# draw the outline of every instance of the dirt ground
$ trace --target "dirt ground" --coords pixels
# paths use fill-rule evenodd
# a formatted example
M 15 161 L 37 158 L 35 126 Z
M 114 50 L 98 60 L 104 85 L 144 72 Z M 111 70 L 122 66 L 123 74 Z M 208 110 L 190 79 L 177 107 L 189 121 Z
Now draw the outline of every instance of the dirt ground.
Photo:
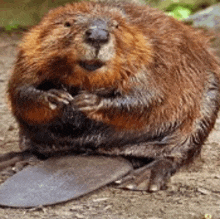
M 26 219 L 35 218 L 46 219 L 50 218 L 59 219 L 82 219 L 86 218 L 101 219 L 169 219 L 220 219 L 220 118 L 219 118 L 213 131 L 203 148 L 201 156 L 192 166 L 185 169 L 172 177 L 171 182 L 167 190 L 154 193 L 125 191 L 115 188 L 111 185 L 94 192 L 76 200 L 53 206 L 34 209 L 22 209 L 0 208 L 0 219 L 12 218 L 15 219 L 21 218 Z M 1 154 L 13 150 L 19 150 L 18 145 L 18 132 L 16 123 L 7 106 L 6 93 L 6 86 L 15 57 L 16 53 L 16 46 L 19 41 L 21 35 L 17 33 L 9 34 L 0 31 L 0 142 Z M 6 180 L 1 176 L 0 183 Z

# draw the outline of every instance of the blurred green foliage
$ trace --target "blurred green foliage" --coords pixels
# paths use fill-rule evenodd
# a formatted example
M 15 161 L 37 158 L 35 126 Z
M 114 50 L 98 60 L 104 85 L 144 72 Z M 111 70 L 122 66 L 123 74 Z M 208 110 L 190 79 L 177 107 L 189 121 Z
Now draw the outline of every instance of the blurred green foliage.
M 191 14 L 192 14 L 194 6 L 193 5 L 183 4 L 173 4 L 169 6 L 166 10 L 167 14 L 174 17 L 175 18 L 179 20 L 185 19 L 186 18 Z
M 52 8 L 58 7 L 60 5 L 64 5 L 68 2 L 80 1 L 78 0 L 0 0 L 0 27 L 4 27 L 6 31 L 10 31 L 21 27 L 26 27 L 26 28 L 37 24 L 41 19 L 43 15 L 44 15 Z
M 22 27 L 28 27 L 37 24 L 40 20 L 43 15 L 51 8 L 57 7 L 57 6 L 66 4 L 68 2 L 81 1 L 79 0 L 0 0 L 0 27 L 5 27 L 6 31 L 10 31 Z M 144 0 L 148 4 L 159 9 L 165 11 L 169 15 L 174 17 L 179 20 L 187 18 L 191 14 L 199 9 L 212 5 L 220 0 Z
M 173 7 L 176 5 L 182 6 L 183 7 L 188 6 L 186 7 L 191 6 L 193 12 L 199 11 L 197 10 L 203 9 L 211 5 L 215 4 L 219 2 L 219 0 L 145 0 L 147 4 L 148 4 L 153 7 L 159 8 L 161 10 L 166 11 L 168 8 Z
M 11 31 L 17 29 L 19 29 L 19 24 L 15 22 L 17 21 L 12 21 L 12 22 L 5 26 L 5 30 L 7 31 Z

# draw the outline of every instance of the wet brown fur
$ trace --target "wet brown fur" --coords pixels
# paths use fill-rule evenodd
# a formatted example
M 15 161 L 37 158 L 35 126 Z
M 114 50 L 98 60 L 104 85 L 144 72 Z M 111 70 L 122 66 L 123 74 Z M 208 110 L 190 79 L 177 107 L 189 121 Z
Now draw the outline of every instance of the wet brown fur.
M 157 10 L 146 6 L 129 3 L 110 3 L 83 2 L 66 5 L 53 10 L 46 15 L 39 24 L 31 29 L 24 37 L 19 47 L 19 53 L 9 85 L 9 97 L 12 107 L 12 112 L 18 120 L 33 125 L 49 124 L 61 116 L 63 110 L 59 108 L 53 110 L 47 107 L 40 101 L 36 102 L 35 98 L 26 100 L 27 102 L 18 103 L 20 88 L 31 86 L 37 87 L 45 81 L 58 81 L 66 87 L 76 87 L 83 92 L 76 95 L 76 104 L 84 115 L 93 121 L 101 122 L 113 129 L 113 136 L 122 133 L 137 136 L 139 132 L 151 136 L 160 136 L 171 130 L 175 130 L 171 138 L 167 140 L 164 147 L 159 144 L 148 143 L 139 145 L 127 143 L 124 147 L 102 147 L 96 150 L 102 153 L 117 155 L 130 155 L 139 157 L 170 158 L 180 166 L 200 152 L 203 143 L 214 125 L 219 107 L 219 64 L 214 54 L 210 51 L 209 39 L 202 31 L 194 29 Z M 79 60 L 89 56 L 83 41 L 83 34 L 87 27 L 86 25 L 93 17 L 110 19 L 109 30 L 112 38 L 107 50 L 112 52 L 102 68 L 90 73 L 77 64 Z M 113 90 L 118 92 L 121 97 L 133 97 L 132 102 L 127 108 L 112 105 L 113 100 L 98 94 L 100 90 Z M 68 21 L 74 28 L 66 28 L 63 24 Z M 85 108 L 88 102 L 89 107 Z

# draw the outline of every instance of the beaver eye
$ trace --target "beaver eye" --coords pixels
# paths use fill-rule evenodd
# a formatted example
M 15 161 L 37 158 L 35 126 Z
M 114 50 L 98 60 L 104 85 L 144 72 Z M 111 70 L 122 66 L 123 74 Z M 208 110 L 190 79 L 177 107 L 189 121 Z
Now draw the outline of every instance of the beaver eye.
M 70 27 L 71 25 L 71 23 L 67 21 L 64 23 L 65 28 L 66 27 Z

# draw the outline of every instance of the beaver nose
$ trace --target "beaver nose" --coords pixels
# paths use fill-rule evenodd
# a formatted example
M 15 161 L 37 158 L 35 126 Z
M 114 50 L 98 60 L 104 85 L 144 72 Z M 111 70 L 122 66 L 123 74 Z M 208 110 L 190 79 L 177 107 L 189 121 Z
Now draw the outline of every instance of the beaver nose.
M 90 44 L 96 47 L 98 46 L 99 47 L 103 44 L 104 44 L 108 43 L 109 39 L 109 33 L 106 22 L 101 20 L 96 20 L 92 22 L 85 34 L 85 39 L 86 43 Z

